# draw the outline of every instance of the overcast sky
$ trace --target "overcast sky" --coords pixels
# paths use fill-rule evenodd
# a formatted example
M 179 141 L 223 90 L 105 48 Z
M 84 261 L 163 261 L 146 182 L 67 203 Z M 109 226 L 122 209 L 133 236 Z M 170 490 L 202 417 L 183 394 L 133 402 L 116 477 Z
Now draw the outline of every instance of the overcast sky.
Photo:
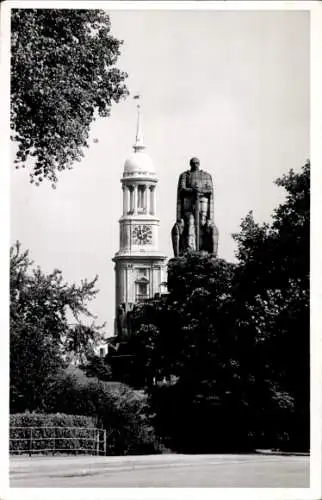
M 172 257 L 170 233 L 176 215 L 176 193 L 178 176 L 187 166 L 192 155 L 200 158 L 202 168 L 212 174 L 215 188 L 215 220 L 220 232 L 219 257 L 233 261 L 235 248 L 231 234 L 239 230 L 241 219 L 252 209 L 258 221 L 268 221 L 273 210 L 283 198 L 283 191 L 272 182 L 291 168 L 298 170 L 309 156 L 309 13 L 299 11 L 257 12 L 253 11 L 111 11 L 112 34 L 124 41 L 118 66 L 129 73 L 128 86 L 130 91 L 142 93 L 144 132 L 147 151 L 155 163 L 159 179 L 157 195 L 157 213 L 160 218 L 160 248 L 168 257 Z M 135 137 L 136 103 L 131 97 L 113 108 L 111 117 L 97 121 L 92 129 L 92 139 L 97 138 L 99 142 L 92 142 L 83 161 L 72 170 L 61 174 L 56 191 L 44 182 L 39 188 L 29 184 L 28 173 L 11 169 L 11 242 L 19 239 L 25 248 L 29 248 L 32 259 L 47 272 L 60 267 L 66 280 L 78 282 L 83 278 L 91 278 L 98 273 L 100 294 L 91 307 L 101 322 L 107 321 L 107 335 L 113 334 L 114 300 L 114 266 L 111 260 L 119 246 L 119 220 L 122 210 L 122 194 L 120 180 L 125 159 L 131 152 Z

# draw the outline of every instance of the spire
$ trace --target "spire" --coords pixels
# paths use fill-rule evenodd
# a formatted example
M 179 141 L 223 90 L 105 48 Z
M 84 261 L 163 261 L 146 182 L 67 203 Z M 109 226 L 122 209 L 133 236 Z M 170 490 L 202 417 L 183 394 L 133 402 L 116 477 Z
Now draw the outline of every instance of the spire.
M 141 151 L 145 149 L 145 146 L 143 140 L 142 118 L 141 113 L 141 107 L 140 103 L 141 95 L 139 94 L 135 94 L 133 98 L 137 100 L 137 121 L 136 134 L 136 138 L 135 143 L 133 147 L 135 152 L 137 152 Z

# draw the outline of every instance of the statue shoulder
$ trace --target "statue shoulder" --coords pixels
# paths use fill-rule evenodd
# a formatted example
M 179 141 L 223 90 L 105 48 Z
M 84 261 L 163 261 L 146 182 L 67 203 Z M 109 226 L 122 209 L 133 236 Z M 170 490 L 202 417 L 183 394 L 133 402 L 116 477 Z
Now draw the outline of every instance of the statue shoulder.
M 179 179 L 186 177 L 190 175 L 190 171 L 188 170 L 187 170 L 183 172 L 179 175 Z
M 186 184 L 189 178 L 190 171 L 183 171 L 179 176 L 178 185 L 179 189 L 187 186 L 186 185 Z
M 200 172 L 204 178 L 211 179 L 212 179 L 212 178 L 211 174 L 205 171 L 201 170 L 200 171 Z

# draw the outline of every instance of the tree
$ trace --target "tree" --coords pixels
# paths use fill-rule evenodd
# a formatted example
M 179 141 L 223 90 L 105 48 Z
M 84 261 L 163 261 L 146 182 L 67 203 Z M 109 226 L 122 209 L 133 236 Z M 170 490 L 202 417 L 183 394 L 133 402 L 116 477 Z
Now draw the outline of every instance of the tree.
M 262 225 L 255 223 L 251 213 L 242 221 L 241 232 L 234 237 L 238 245 L 237 256 L 240 262 L 238 279 L 240 297 L 244 298 L 246 315 L 248 319 L 247 326 L 256 332 L 257 352 L 264 366 L 268 368 L 269 377 L 278 382 L 281 389 L 293 399 L 294 405 L 290 418 L 293 422 L 290 432 L 294 443 L 306 449 L 309 445 L 310 348 L 309 288 L 310 214 L 310 165 L 309 160 L 298 173 L 291 171 L 275 182 L 287 191 L 286 200 L 274 211 L 271 224 Z M 302 432 L 297 432 L 300 427 Z
M 19 241 L 11 248 L 10 255 L 10 359 L 11 407 L 20 410 L 27 408 L 31 410 L 42 407 L 44 395 L 52 376 L 61 368 L 72 359 L 83 359 L 88 352 L 92 353 L 95 346 L 101 339 L 103 325 L 97 325 L 94 317 L 88 308 L 88 302 L 95 297 L 98 292 L 95 288 L 96 278 L 91 281 L 83 280 L 79 286 L 66 284 L 63 280 L 62 274 L 58 269 L 47 275 L 42 272 L 40 268 L 34 268 L 27 251 L 22 251 Z M 90 325 L 85 323 L 90 319 Z
M 81 159 L 88 144 L 90 124 L 99 116 L 109 116 L 112 104 L 127 96 L 128 92 L 125 84 L 126 74 L 115 67 L 120 51 L 121 42 L 111 35 L 110 17 L 102 10 L 56 9 L 13 9 L 11 21 L 11 117 L 12 139 L 17 142 L 18 148 L 15 162 L 17 168 L 27 166 L 30 170 L 31 183 L 35 181 L 37 186 L 44 178 L 56 185 L 58 172 L 72 167 L 73 163 Z
M 22 412 L 26 410 L 42 410 L 45 405 L 46 394 L 52 383 L 56 375 L 64 366 L 57 344 L 51 335 L 46 331 L 41 323 L 37 325 L 26 323 L 24 326 L 19 324 L 10 336 L 10 408 L 11 412 Z

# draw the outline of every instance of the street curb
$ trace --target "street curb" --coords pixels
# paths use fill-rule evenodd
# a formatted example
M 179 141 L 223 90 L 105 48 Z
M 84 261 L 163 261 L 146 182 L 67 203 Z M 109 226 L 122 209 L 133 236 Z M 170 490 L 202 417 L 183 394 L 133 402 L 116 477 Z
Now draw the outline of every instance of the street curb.
M 310 456 L 310 453 L 308 452 L 286 452 L 275 450 L 254 450 L 256 454 L 266 455 L 270 455 L 289 456 Z

